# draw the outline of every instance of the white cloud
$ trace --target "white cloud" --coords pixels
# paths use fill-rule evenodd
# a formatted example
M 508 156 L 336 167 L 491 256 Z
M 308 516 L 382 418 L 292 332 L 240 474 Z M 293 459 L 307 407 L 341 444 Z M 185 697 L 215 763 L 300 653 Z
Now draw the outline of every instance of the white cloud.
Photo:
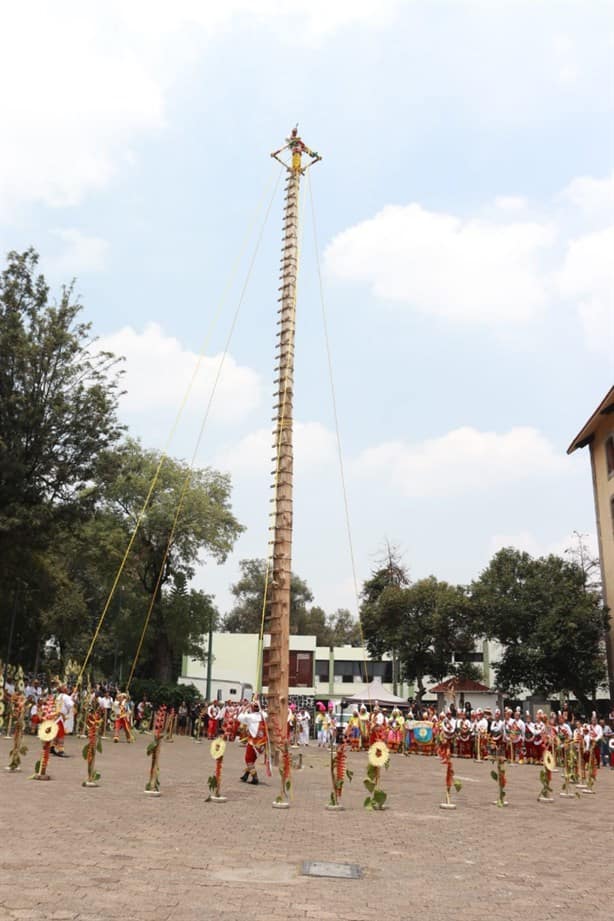
M 107 241 L 97 236 L 88 236 L 75 229 L 57 229 L 51 233 L 65 244 L 61 253 L 57 256 L 48 260 L 51 270 L 56 274 L 69 277 L 77 275 L 83 272 L 94 272 L 104 270 L 109 245 Z
M 96 347 L 125 357 L 123 385 L 126 393 L 121 402 L 121 409 L 129 414 L 150 412 L 157 409 L 179 408 L 196 368 L 199 355 L 184 348 L 176 338 L 166 335 L 159 325 L 151 323 L 140 333 L 128 326 L 97 340 Z M 211 409 L 211 419 L 233 424 L 247 416 L 259 403 L 261 395 L 261 382 L 257 373 L 250 368 L 239 366 L 229 353 L 225 359 L 220 379 Z M 220 355 L 203 357 L 190 397 L 189 408 L 203 418 L 210 398 L 211 389 L 219 367 Z
M 588 234 L 572 240 L 568 243 L 563 264 L 557 278 L 559 289 L 563 297 L 576 302 L 588 345 L 598 351 L 603 351 L 611 357 L 614 352 L 614 226 Z
M 388 484 L 410 497 L 448 496 L 474 492 L 490 491 L 520 481 L 559 473 L 565 469 L 565 460 L 539 431 L 530 427 L 514 427 L 508 433 L 482 432 L 470 427 L 464 427 L 450 431 L 441 437 L 414 444 L 403 442 L 388 442 L 364 451 L 352 467 L 357 475 L 373 478 Z
M 147 60 L 139 56 L 136 36 L 118 32 L 118 20 L 111 4 L 107 12 L 94 13 L 91 6 L 69 1 L 59 6 L 30 1 L 22 4 L 3 4 L 0 13 L 0 81 L 5 88 L 0 106 L 5 143 L 0 146 L 0 205 L 6 209 L 23 202 L 41 201 L 50 205 L 73 205 L 86 193 L 106 185 L 138 132 L 161 127 L 163 115 L 162 89 Z
M 497 196 L 495 199 L 495 207 L 501 211 L 506 212 L 516 213 L 524 211 L 528 208 L 528 201 L 526 197 L 522 196 Z
M 553 41 L 554 58 L 558 79 L 565 84 L 574 84 L 577 80 L 579 73 L 578 54 L 575 43 L 569 35 L 560 33 L 554 36 Z
M 611 220 L 614 210 L 614 171 L 609 176 L 599 179 L 588 176 L 575 177 L 562 192 L 560 197 L 566 200 L 586 214 L 591 216 L 604 215 Z
M 461 322 L 478 322 L 494 326 L 526 321 L 547 303 L 547 286 L 540 264 L 540 257 L 554 242 L 555 230 L 551 224 L 522 221 L 504 223 L 475 219 L 466 220 L 454 215 L 429 211 L 415 203 L 405 206 L 387 206 L 372 218 L 355 225 L 334 238 L 325 254 L 327 270 L 337 278 L 368 283 L 376 297 L 408 304 L 425 313 L 438 315 Z
M 236 444 L 223 449 L 214 460 L 214 465 L 236 474 L 257 474 L 264 475 L 273 468 L 271 460 L 274 454 L 272 429 L 260 429 L 247 435 Z M 334 434 L 318 422 L 294 423 L 294 458 L 296 471 L 305 474 L 314 468 L 333 462 L 336 456 L 336 443 Z
M 471 323 L 508 329 L 514 324 L 527 324 L 548 311 L 560 311 L 562 305 L 576 314 L 588 348 L 612 354 L 614 350 L 614 175 L 600 179 L 584 176 L 573 179 L 553 201 L 542 206 L 542 218 L 529 220 L 529 201 L 521 196 L 497 196 L 491 206 L 481 212 L 489 217 L 466 217 L 427 210 L 417 203 L 387 206 L 374 215 L 335 236 L 324 253 L 327 270 L 334 278 L 369 285 L 374 297 L 457 323 Z
M 291 5 L 275 0 L 176 0 L 172 4 L 161 0 L 109 0 L 105 4 L 66 0 L 56 5 L 43 0 L 0 4 L 0 117 L 4 142 L 0 146 L 0 213 L 9 221 L 23 203 L 41 202 L 52 207 L 78 204 L 87 194 L 105 187 L 121 167 L 135 163 L 135 145 L 142 136 L 164 129 L 167 94 L 179 77 L 201 54 L 213 37 L 233 25 L 250 21 L 299 42 L 310 42 L 352 23 L 376 25 L 393 12 L 399 0 L 375 4 L 367 0 L 338 0 L 333 4 L 323 0 L 297 0 Z

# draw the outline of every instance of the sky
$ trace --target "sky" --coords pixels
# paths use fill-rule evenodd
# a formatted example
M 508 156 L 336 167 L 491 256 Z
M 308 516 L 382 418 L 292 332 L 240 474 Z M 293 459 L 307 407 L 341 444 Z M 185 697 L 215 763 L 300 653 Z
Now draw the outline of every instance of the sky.
M 227 612 L 241 559 L 267 556 L 274 363 L 283 177 L 270 152 L 282 146 L 293 125 L 322 158 L 303 185 L 296 355 L 294 571 L 306 580 L 323 609 L 356 608 L 355 586 L 371 575 L 387 544 L 396 547 L 413 580 L 431 575 L 463 584 L 477 578 L 497 549 L 512 545 L 536 555 L 565 552 L 581 533 L 596 548 L 590 469 L 586 450 L 567 457 L 566 448 L 614 382 L 614 3 L 609 0 L 301 0 L 198 0 L 56 3 L 27 1 L 0 6 L 0 251 L 35 247 L 54 292 L 71 279 L 102 346 L 126 357 L 121 418 L 146 446 L 231 473 L 233 512 L 246 529 L 225 565 L 204 557 L 194 580 Z M 348 539 L 323 319 L 328 332 L 352 546 Z M 198 372 L 186 403 L 184 394 L 196 367 Z

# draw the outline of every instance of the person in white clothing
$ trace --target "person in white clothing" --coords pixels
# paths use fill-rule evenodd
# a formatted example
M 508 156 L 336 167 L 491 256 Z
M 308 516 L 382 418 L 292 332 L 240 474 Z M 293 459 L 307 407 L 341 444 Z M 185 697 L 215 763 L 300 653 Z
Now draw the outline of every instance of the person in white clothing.
M 298 713 L 297 717 L 299 728 L 299 745 L 309 746 L 309 741 L 310 724 L 311 718 L 309 712 L 303 707 Z
M 238 722 L 247 729 L 247 742 L 245 748 L 245 770 L 240 779 L 243 782 L 249 782 L 256 786 L 259 782 L 256 767 L 257 756 L 266 749 L 267 740 L 266 711 L 261 711 L 259 703 L 255 700 L 248 710 L 238 715 Z
M 61 685 L 58 690 L 55 701 L 56 707 L 56 722 L 58 726 L 58 732 L 51 747 L 51 751 L 55 756 L 64 757 L 64 739 L 67 729 L 74 718 L 74 700 L 68 693 L 66 685 Z

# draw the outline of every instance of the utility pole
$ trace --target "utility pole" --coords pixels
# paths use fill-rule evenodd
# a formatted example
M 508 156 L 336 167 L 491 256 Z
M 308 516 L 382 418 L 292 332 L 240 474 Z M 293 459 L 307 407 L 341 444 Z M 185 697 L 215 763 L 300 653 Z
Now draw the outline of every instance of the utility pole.
M 213 613 L 210 609 L 209 616 L 208 643 L 207 650 L 207 661 L 206 684 L 206 699 L 209 704 L 211 700 L 212 662 L 213 623 Z
M 278 312 L 277 359 L 275 377 L 276 389 L 273 437 L 273 492 L 270 520 L 270 570 L 271 574 L 269 618 L 270 645 L 269 652 L 268 712 L 271 725 L 284 735 L 287 725 L 289 674 L 289 638 L 292 556 L 293 502 L 293 408 L 296 301 L 299 255 L 298 251 L 299 197 L 300 181 L 306 170 L 321 159 L 320 155 L 307 147 L 299 136 L 296 126 L 283 147 L 271 154 L 287 171 L 284 212 Z M 286 149 L 291 154 L 291 162 L 286 164 L 280 156 Z M 312 159 L 303 165 L 303 155 Z

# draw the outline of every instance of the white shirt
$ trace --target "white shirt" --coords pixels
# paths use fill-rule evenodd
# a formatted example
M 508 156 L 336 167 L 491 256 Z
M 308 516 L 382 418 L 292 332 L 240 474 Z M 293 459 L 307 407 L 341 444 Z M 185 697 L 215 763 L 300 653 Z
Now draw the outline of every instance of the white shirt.
M 59 710 L 58 715 L 58 720 L 61 719 L 64 723 L 70 716 L 75 706 L 73 698 L 69 695 L 61 692 L 56 699 L 56 706 Z
M 258 711 L 253 712 L 246 712 L 239 715 L 238 719 L 239 723 L 246 726 L 249 735 L 253 738 L 257 737 L 260 724 L 263 718 L 263 714 Z

